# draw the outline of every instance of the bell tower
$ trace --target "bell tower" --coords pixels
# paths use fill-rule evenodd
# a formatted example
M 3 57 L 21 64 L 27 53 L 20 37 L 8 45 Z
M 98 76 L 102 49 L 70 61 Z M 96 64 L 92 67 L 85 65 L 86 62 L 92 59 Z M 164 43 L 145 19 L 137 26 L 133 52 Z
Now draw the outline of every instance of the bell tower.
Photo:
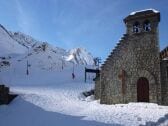
M 130 47 L 132 52 L 134 56 L 135 57 L 131 59 L 135 61 L 135 65 L 134 69 L 138 71 L 140 73 L 136 75 L 138 79 L 134 82 L 135 86 L 136 95 L 137 99 L 140 97 L 145 97 L 150 100 L 148 101 L 160 104 L 161 104 L 161 96 L 160 67 L 160 60 L 159 51 L 160 53 L 159 44 L 159 28 L 160 16 L 160 12 L 157 11 L 153 9 L 146 9 L 148 10 L 143 10 L 135 12 L 133 12 L 124 19 L 124 20 L 126 27 L 126 33 L 129 37 L 128 42 L 129 40 Z M 138 90 L 138 82 L 141 78 L 145 78 L 149 83 L 143 91 Z M 145 91 L 146 89 L 146 96 L 142 96 L 140 93 Z M 140 83 L 141 87 L 143 83 L 145 83 L 143 80 L 141 85 Z M 153 78 L 153 81 L 150 80 L 150 78 Z M 147 89 L 148 85 L 150 87 Z
M 128 16 L 124 19 L 124 20 L 126 27 L 126 33 L 130 35 L 138 34 L 146 32 L 152 32 L 157 34 L 158 28 L 158 24 L 160 21 L 160 12 L 157 11 L 153 9 L 146 9 L 148 10 L 136 11 L 138 12 L 133 12 Z

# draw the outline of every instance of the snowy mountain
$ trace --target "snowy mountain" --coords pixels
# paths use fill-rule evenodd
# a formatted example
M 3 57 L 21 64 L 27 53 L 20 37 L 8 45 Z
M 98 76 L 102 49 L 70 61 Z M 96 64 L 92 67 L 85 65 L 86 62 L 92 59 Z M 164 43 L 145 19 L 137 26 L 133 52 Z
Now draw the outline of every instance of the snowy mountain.
M 76 48 L 69 50 L 70 57 L 71 56 L 75 57 L 74 58 L 74 60 L 73 61 L 77 64 L 89 65 L 93 65 L 94 63 L 93 56 L 89 53 L 85 50 L 87 49 L 81 48 Z
M 38 43 L 41 43 L 30 36 L 20 32 L 9 32 L 10 36 L 20 44 L 26 47 L 26 48 L 30 48 L 34 46 Z
M 1 66 L 7 66 L 7 65 L 3 63 L 9 62 L 7 64 L 19 69 L 23 69 L 28 60 L 29 62 L 29 67 L 30 65 L 33 69 L 36 68 L 45 69 L 49 70 L 62 69 L 67 66 L 72 66 L 73 62 L 76 64 L 83 65 L 94 65 L 93 57 L 86 50 L 82 48 L 78 48 L 72 49 L 69 51 L 65 51 L 67 50 L 57 47 L 55 47 L 46 42 L 39 41 L 30 36 L 20 32 L 10 32 L 5 29 L 1 24 L 0 26 L 0 45 L 1 43 L 0 50 L 0 56 L 3 58 L 0 58 L 0 62 Z M 73 55 L 73 59 L 69 61 L 65 59 L 70 56 Z M 11 59 L 11 55 L 15 55 L 14 59 L 13 56 Z M 16 56 L 17 53 L 17 58 Z
M 1 44 L 0 49 L 0 57 L 5 56 L 10 56 L 8 55 L 12 56 L 22 54 L 24 54 L 26 50 L 26 48 L 19 44 L 18 43 L 18 42 L 13 39 L 10 35 L 8 31 L 1 25 L 0 26 L 0 46 Z
M 31 50 L 32 49 L 37 51 L 40 46 L 45 45 L 50 48 L 53 52 L 57 52 L 65 54 L 64 53 L 67 51 L 58 47 L 55 47 L 51 45 L 46 42 L 39 41 L 30 36 L 20 32 L 9 32 L 12 38 L 18 42 L 20 44 L 26 47 L 26 48 Z
M 65 56 L 66 57 L 71 55 L 75 56 L 74 57 L 73 61 L 77 64 L 88 65 L 92 65 L 94 64 L 93 57 L 91 54 L 86 51 L 86 49 L 82 48 L 77 48 L 71 49 L 71 50 L 67 52 L 66 50 L 56 47 L 54 47 L 46 42 L 43 42 L 35 40 L 35 39 L 28 35 L 24 34 L 20 32 L 10 32 L 11 35 L 13 39 L 14 39 L 20 43 L 20 44 L 29 48 L 31 48 L 35 51 L 39 50 L 40 49 L 39 47 L 43 45 L 46 45 L 48 49 L 49 50 L 53 52 L 58 53 L 63 55 L 61 57 Z

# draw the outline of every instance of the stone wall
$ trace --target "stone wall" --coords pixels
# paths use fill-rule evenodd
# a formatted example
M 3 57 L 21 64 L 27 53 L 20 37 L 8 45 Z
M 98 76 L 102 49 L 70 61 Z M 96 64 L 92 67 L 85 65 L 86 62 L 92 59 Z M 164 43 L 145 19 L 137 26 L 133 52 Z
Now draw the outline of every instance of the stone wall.
M 95 81 L 96 85 L 95 83 L 95 98 L 96 100 L 100 99 L 101 92 L 100 94 L 101 90 L 100 77 L 100 76 L 96 78 Z
M 4 86 L 5 85 L 0 85 L 0 104 L 8 104 L 9 98 L 8 96 L 9 92 L 9 88 Z
M 7 87 L 4 85 L 0 85 L 0 105 L 7 104 L 8 104 L 18 95 L 14 94 L 10 94 L 9 87 Z
M 161 63 L 161 85 L 162 83 L 161 88 L 162 86 L 161 90 L 162 88 L 162 104 L 164 105 L 168 105 L 168 60 L 162 60 Z

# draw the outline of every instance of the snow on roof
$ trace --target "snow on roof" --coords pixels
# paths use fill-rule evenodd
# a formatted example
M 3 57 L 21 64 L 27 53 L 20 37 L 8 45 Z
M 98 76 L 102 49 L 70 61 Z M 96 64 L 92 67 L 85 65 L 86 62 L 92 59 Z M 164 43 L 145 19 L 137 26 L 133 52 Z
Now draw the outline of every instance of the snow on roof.
M 167 57 L 162 60 L 168 60 L 168 57 Z
M 130 15 L 135 15 L 137 13 L 147 11 L 153 11 L 154 13 L 158 13 L 160 12 L 154 9 L 150 8 L 151 9 L 146 9 L 133 12 L 130 13 Z

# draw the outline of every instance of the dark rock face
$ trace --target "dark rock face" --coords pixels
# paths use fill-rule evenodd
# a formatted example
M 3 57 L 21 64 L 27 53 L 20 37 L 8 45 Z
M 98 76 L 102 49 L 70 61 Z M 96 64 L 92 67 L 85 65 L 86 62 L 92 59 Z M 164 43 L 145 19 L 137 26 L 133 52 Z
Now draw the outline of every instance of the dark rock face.
M 100 100 L 101 103 L 106 104 L 113 104 L 133 102 L 139 102 L 137 97 L 145 97 L 149 98 L 149 102 L 163 104 L 162 98 L 166 96 L 162 96 L 161 87 L 162 89 L 161 82 L 161 78 L 159 47 L 158 28 L 158 24 L 160 20 L 160 13 L 151 11 L 147 10 L 149 11 L 145 11 L 126 17 L 124 20 L 127 30 L 115 48 L 108 57 L 105 62 L 102 66 L 100 74 L 100 77 L 96 79 L 95 90 L 95 98 Z M 140 86 L 141 87 L 137 88 L 138 81 L 140 78 L 144 78 L 147 85 L 143 87 L 143 82 L 142 80 Z M 143 93 L 140 92 L 148 92 L 145 94 L 149 96 L 141 96 Z M 149 87 L 149 89 L 144 89 L 144 87 Z M 168 92 L 167 88 L 166 91 Z

